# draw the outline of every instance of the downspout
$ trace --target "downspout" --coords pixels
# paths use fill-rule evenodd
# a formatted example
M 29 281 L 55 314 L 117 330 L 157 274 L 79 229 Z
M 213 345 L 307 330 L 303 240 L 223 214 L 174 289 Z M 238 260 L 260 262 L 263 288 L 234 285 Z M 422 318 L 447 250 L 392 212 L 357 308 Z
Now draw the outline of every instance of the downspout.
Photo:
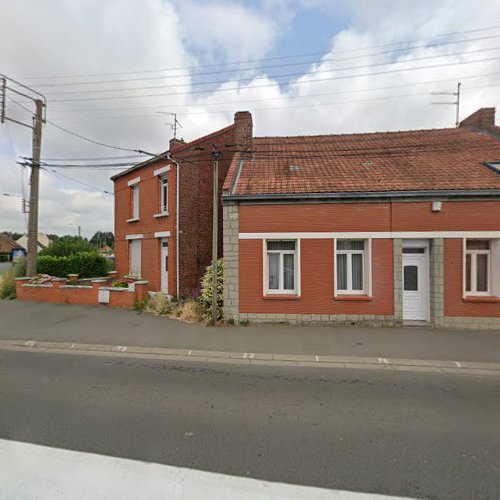
M 167 156 L 168 160 L 172 162 L 176 167 L 176 234 L 176 296 L 179 300 L 179 290 L 180 292 L 179 279 L 180 274 L 179 271 L 179 242 L 180 238 L 179 223 L 180 218 L 179 213 L 179 197 L 180 175 L 180 166 L 178 162 L 173 159 L 169 151 Z

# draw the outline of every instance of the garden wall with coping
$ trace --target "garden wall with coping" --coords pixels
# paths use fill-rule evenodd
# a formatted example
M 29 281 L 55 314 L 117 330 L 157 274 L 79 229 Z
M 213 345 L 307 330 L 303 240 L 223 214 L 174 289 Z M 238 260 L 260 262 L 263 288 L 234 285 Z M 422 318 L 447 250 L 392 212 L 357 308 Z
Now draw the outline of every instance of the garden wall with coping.
M 136 281 L 125 288 L 109 287 L 110 279 L 106 278 L 97 278 L 85 281 L 85 285 L 79 282 L 76 275 L 71 275 L 69 285 L 67 279 L 59 278 L 49 283 L 39 284 L 30 283 L 32 278 L 28 277 L 16 278 L 16 289 L 17 299 L 21 301 L 28 301 L 92 305 L 106 305 L 112 307 L 133 308 L 136 302 L 143 300 L 148 296 L 148 281 Z

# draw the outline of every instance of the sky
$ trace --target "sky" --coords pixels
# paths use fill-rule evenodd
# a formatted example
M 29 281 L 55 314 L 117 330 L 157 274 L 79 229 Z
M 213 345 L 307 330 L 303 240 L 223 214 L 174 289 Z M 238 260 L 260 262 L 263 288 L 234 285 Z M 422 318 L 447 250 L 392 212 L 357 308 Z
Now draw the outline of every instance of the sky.
M 166 151 L 172 134 L 168 112 L 175 112 L 181 125 L 177 135 L 189 140 L 231 124 L 235 110 L 252 110 L 255 135 L 304 135 L 452 127 L 455 121 L 455 106 L 431 104 L 436 101 L 453 101 L 455 97 L 432 92 L 455 92 L 458 81 L 462 82 L 461 119 L 481 107 L 500 106 L 500 2 L 477 0 L 422 0 L 412 3 L 395 0 L 151 0 L 0 0 L 0 72 L 46 95 L 48 121 L 43 128 L 42 158 L 49 162 L 83 163 L 77 158 L 106 158 L 100 163 L 119 163 L 136 159 L 113 159 L 136 154 L 126 150 L 139 149 L 155 153 Z M 39 229 L 45 233 L 76 234 L 78 224 L 84 236 L 113 229 L 113 185 L 109 177 L 120 170 L 52 168 L 41 172 Z M 21 212 L 21 197 L 28 192 L 28 170 L 16 163 L 20 156 L 31 156 L 31 129 L 12 123 L 0 124 L 0 230 L 25 232 L 27 216 Z M 10 93 L 7 103 L 7 115 L 24 123 L 31 123 L 32 102 Z M 124 150 L 105 147 L 84 140 L 60 128 Z

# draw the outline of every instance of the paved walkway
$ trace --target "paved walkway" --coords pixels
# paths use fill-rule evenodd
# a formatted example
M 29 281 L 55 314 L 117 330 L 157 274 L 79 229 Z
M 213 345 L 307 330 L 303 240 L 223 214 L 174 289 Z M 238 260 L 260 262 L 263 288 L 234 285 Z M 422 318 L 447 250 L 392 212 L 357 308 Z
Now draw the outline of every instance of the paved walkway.
M 385 329 L 316 327 L 282 326 L 260 326 L 207 328 L 145 313 L 139 315 L 134 311 L 100 307 L 7 301 L 0 301 L 0 340 L 39 341 L 158 348 L 262 354 L 283 354 L 381 358 L 500 363 L 500 332 L 439 330 L 422 328 Z

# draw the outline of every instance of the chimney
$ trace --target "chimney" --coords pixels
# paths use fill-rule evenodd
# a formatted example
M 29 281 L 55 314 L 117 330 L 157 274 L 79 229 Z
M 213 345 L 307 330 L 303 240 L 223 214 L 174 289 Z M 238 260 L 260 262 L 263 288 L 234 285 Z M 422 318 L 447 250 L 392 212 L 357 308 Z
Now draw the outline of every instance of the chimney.
M 169 144 L 169 149 L 172 153 L 173 152 L 181 146 L 182 146 L 187 143 L 185 143 L 184 139 L 171 138 Z
M 249 111 L 240 111 L 235 113 L 234 119 L 235 129 L 235 134 L 236 150 L 239 152 L 248 154 L 252 152 L 253 146 L 253 127 L 252 116 Z
M 495 126 L 495 107 L 489 108 L 482 108 L 478 110 L 460 122 L 460 127 L 466 127 L 474 129 L 483 130 L 487 131 L 491 127 Z

